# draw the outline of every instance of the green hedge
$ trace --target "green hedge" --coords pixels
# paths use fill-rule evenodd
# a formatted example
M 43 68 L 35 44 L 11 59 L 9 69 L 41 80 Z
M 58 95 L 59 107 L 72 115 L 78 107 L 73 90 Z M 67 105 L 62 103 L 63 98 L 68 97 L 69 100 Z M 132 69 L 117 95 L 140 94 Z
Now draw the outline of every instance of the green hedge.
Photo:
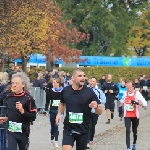
M 89 77 L 93 76 L 97 78 L 98 79 L 100 79 L 102 75 L 104 75 L 109 74 L 109 73 L 113 75 L 113 80 L 116 82 L 118 82 L 119 78 L 122 77 L 126 80 L 128 79 L 135 80 L 133 79 L 138 78 L 141 76 L 139 75 L 145 74 L 149 76 L 150 74 L 150 68 L 131 67 L 84 67 L 82 68 L 81 68 L 85 73 L 86 76 Z M 29 73 L 29 74 L 31 81 L 33 81 L 35 77 L 35 70 L 36 68 L 32 69 L 31 70 Z M 75 68 L 56 68 L 59 70 L 63 70 L 63 71 L 71 73 L 74 69 Z M 44 71 L 46 70 L 43 69 L 38 69 Z
M 93 76 L 97 78 L 98 79 L 100 79 L 102 75 L 104 75 L 109 74 L 109 73 L 113 75 L 113 79 L 116 83 L 118 81 L 120 77 L 122 77 L 126 80 L 130 79 L 131 80 L 135 80 L 133 79 L 138 78 L 141 76 L 139 75 L 145 74 L 149 76 L 150 74 L 150 68 L 146 68 L 130 67 L 83 67 L 85 68 L 81 68 L 85 73 L 86 76 L 89 77 Z M 59 68 L 59 70 L 64 70 L 66 72 L 70 72 L 70 73 L 75 69 L 67 68 Z

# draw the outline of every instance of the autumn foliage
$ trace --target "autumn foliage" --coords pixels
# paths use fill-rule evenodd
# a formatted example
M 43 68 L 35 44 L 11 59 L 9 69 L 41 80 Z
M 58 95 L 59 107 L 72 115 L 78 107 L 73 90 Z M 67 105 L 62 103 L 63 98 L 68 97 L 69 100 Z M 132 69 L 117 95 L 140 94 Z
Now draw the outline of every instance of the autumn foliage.
M 139 17 L 138 15 L 136 19 L 135 17 L 134 25 L 131 29 L 129 35 L 128 44 L 127 42 L 128 47 L 129 47 L 133 48 L 138 56 L 142 56 L 147 54 L 145 53 L 148 52 L 148 48 L 150 47 L 150 27 L 149 29 L 150 23 L 150 13 L 149 15 L 150 9 L 150 3 L 147 7 L 147 9 L 145 9 Z
M 46 62 L 54 61 L 58 58 L 62 58 L 65 62 L 78 61 L 81 54 L 81 51 L 75 48 L 75 44 L 80 42 L 86 38 L 88 39 L 88 35 L 84 33 L 78 32 L 77 28 L 73 28 L 71 20 L 66 21 L 62 21 L 62 17 L 63 13 L 61 10 L 53 0 L 22 0 L 18 1 L 14 1 L 11 5 L 11 9 L 8 8 L 9 14 L 11 16 L 11 20 L 13 24 L 7 31 L 6 37 L 8 37 L 7 42 L 7 51 L 11 57 L 16 58 L 21 58 L 23 62 L 23 69 L 25 70 L 27 62 L 31 54 L 37 53 L 41 53 L 46 56 Z

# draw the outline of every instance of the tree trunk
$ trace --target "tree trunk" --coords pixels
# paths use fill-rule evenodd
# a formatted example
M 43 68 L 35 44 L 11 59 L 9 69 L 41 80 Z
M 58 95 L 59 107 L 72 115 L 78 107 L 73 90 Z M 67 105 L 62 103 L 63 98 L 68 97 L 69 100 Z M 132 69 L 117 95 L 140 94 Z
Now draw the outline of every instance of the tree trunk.
M 0 67 L 0 71 L 2 72 L 6 71 L 4 69 L 4 56 L 2 54 L 1 58 Z
M 48 71 L 53 70 L 53 62 L 52 61 L 50 62 L 46 62 L 46 70 Z
M 46 69 L 47 71 L 52 70 L 53 70 L 53 61 L 51 59 L 51 50 L 49 50 L 47 55 L 46 58 Z
M 27 72 L 27 65 L 28 59 L 24 57 L 22 57 L 22 70 L 25 72 Z

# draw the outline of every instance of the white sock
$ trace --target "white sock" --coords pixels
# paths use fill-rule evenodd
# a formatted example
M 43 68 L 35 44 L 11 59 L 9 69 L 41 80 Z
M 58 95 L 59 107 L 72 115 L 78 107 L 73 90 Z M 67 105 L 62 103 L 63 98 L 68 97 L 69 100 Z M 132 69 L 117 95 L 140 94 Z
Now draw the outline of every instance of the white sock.
M 52 143 L 56 142 L 53 140 L 55 139 L 51 140 L 51 144 Z

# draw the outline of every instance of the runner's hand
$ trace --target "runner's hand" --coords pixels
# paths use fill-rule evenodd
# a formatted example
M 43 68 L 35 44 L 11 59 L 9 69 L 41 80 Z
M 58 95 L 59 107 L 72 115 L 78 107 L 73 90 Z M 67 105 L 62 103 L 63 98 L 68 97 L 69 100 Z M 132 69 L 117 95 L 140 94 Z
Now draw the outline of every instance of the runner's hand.
M 92 101 L 89 105 L 90 108 L 97 108 L 97 104 L 98 105 L 96 101 Z
M 113 93 L 113 90 L 109 90 L 110 93 Z
M 139 105 L 139 103 L 133 100 L 131 100 L 131 104 L 134 105 L 134 104 Z
M 22 115 L 24 112 L 24 110 L 21 103 L 20 102 L 16 102 L 16 107 L 21 113 Z
M 105 90 L 104 93 L 107 93 L 108 91 L 109 90 Z
M 8 117 L 0 117 L 0 124 L 2 124 L 8 120 Z
M 56 118 L 55 122 L 56 120 L 56 125 L 59 125 L 59 121 L 60 123 L 62 119 L 62 116 L 58 114 L 57 114 Z

